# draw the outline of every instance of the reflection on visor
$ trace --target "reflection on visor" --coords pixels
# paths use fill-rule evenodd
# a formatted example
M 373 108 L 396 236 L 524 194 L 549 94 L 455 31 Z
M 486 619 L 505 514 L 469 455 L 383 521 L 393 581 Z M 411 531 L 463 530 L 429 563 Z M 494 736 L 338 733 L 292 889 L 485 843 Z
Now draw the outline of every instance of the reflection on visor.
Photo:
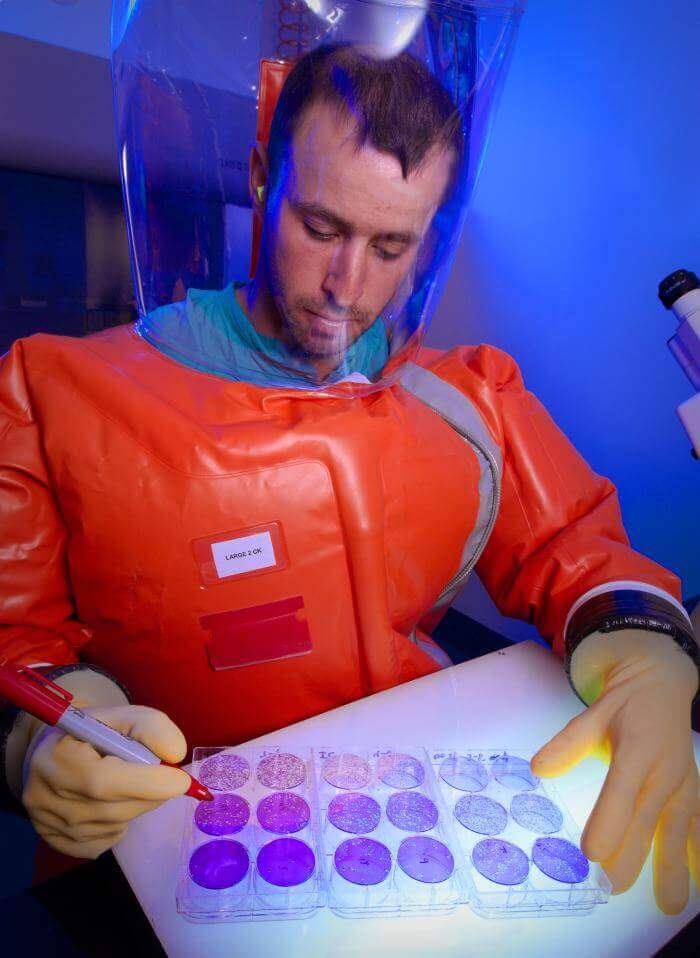
M 257 385 L 361 393 L 382 388 L 397 379 L 405 362 L 416 358 L 449 271 L 479 168 L 523 5 L 519 0 L 236 0 L 140 0 L 114 0 L 112 22 L 113 71 L 122 180 L 141 335 L 156 348 L 194 369 Z

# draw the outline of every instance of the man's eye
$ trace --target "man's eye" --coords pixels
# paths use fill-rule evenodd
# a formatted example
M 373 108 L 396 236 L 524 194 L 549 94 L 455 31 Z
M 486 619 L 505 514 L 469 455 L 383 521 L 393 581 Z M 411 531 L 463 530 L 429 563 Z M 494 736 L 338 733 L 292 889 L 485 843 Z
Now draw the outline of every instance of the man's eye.
M 380 247 L 375 247 L 377 253 L 380 258 L 385 261 L 390 261 L 398 259 L 402 254 L 403 251 L 399 252 L 391 252 L 384 249 Z
M 310 235 L 315 238 L 321 240 L 329 240 L 334 238 L 336 234 L 332 233 L 327 233 L 319 231 L 315 229 L 308 223 L 304 223 L 305 228 Z

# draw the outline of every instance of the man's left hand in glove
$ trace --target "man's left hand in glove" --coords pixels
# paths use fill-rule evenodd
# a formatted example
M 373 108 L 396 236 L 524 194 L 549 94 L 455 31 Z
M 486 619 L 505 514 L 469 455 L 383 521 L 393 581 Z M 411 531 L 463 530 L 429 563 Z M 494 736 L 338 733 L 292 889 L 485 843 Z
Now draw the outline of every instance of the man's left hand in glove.
M 654 892 L 659 907 L 668 914 L 676 914 L 684 909 L 689 897 L 689 870 L 700 889 L 700 783 L 692 745 L 691 704 L 698 687 L 698 670 L 687 654 L 665 635 L 647 631 L 627 629 L 613 633 L 592 633 L 577 646 L 571 661 L 571 681 L 589 707 L 553 738 L 532 758 L 532 771 L 545 778 L 560 775 L 589 754 L 607 758 L 610 763 L 605 782 L 582 835 L 581 849 L 590 860 L 601 862 L 616 894 L 625 891 L 635 882 L 654 843 Z

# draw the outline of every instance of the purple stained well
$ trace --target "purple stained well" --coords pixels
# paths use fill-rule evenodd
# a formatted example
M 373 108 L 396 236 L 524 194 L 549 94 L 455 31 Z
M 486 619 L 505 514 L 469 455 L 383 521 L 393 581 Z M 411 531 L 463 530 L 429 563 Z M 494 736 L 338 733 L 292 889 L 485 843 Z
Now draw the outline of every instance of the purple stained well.
M 385 880 L 391 869 L 392 860 L 390 851 L 384 844 L 365 836 L 346 840 L 337 847 L 334 856 L 334 862 L 337 872 L 345 879 L 355 884 L 365 886 L 378 884 Z
M 372 831 L 378 826 L 381 815 L 380 805 L 372 797 L 359 793 L 350 792 L 337 794 L 328 805 L 328 820 L 337 828 L 343 831 L 355 834 L 362 834 Z
M 291 753 L 275 753 L 265 757 L 259 762 L 256 773 L 259 782 L 267 788 L 283 790 L 296 787 L 305 780 L 305 766 L 303 761 Z
M 283 792 L 274 792 L 261 800 L 257 807 L 257 816 L 261 826 L 267 831 L 282 835 L 297 832 L 305 828 L 310 819 L 310 808 L 305 799 L 295 793 Z
M 322 769 L 324 779 L 333 787 L 351 790 L 365 787 L 369 783 L 371 776 L 371 770 L 367 761 L 360 756 L 350 753 L 342 753 L 330 757 L 325 762 Z
M 478 792 L 485 788 L 489 780 L 488 772 L 482 763 L 468 756 L 450 755 L 442 761 L 440 768 L 440 777 L 452 787 L 462 791 L 471 792 Z
M 533 845 L 532 854 L 533 863 L 547 876 L 562 883 L 571 884 L 583 881 L 589 876 L 589 862 L 579 849 L 572 843 L 564 839 L 549 837 L 537 839 Z
M 199 802 L 195 811 L 195 823 L 202 832 L 212 835 L 223 835 L 236 833 L 242 830 L 250 819 L 250 808 L 247 802 L 240 796 L 230 794 L 214 795 L 213 801 L 205 801 Z
M 561 811 L 554 803 L 544 796 L 528 793 L 522 793 L 514 796 L 510 805 L 510 813 L 516 823 L 527 830 L 543 835 L 547 835 L 559 831 L 563 824 L 563 816 Z
M 387 801 L 386 808 L 387 817 L 394 826 L 404 831 L 423 832 L 432 829 L 437 823 L 439 815 L 437 807 L 434 802 L 420 792 L 402 791 L 391 795 Z
M 241 756 L 229 753 L 219 753 L 210 757 L 203 762 L 199 770 L 198 778 L 200 782 L 209 788 L 221 791 L 234 791 L 244 785 L 250 776 L 250 764 Z
M 421 762 L 412 756 L 399 753 L 390 753 L 380 758 L 378 764 L 378 776 L 382 782 L 392 788 L 399 789 L 415 788 L 421 785 L 425 778 L 425 771 Z
M 539 780 L 531 770 L 530 763 L 526 760 L 516 756 L 503 755 L 497 758 L 492 762 L 491 771 L 494 777 L 501 785 L 515 791 L 526 790 L 531 790 L 537 787 Z
M 487 838 L 477 843 L 472 850 L 472 861 L 476 869 L 486 878 L 496 883 L 504 885 L 513 885 L 522 883 L 528 875 L 529 863 L 527 856 L 519 847 L 502 839 Z
M 215 890 L 229 888 L 239 883 L 248 872 L 250 861 L 246 848 L 237 840 L 219 839 L 200 845 L 191 856 L 189 864 L 189 872 L 193 881 L 202 887 Z
M 466 828 L 479 834 L 492 836 L 500 833 L 506 828 L 508 816 L 506 810 L 501 804 L 486 796 L 476 795 L 465 795 L 459 799 L 454 808 L 455 818 Z
M 423 836 L 416 836 L 402 840 L 398 850 L 397 860 L 403 871 L 412 878 L 418 881 L 426 883 L 437 883 L 447 880 L 452 874 L 454 870 L 454 858 L 448 847 L 438 840 Z
M 257 857 L 257 865 L 260 875 L 270 884 L 282 887 L 289 887 L 302 884 L 310 878 L 315 868 L 315 857 L 311 848 L 303 841 L 293 838 L 281 838 L 274 840 L 262 847 Z

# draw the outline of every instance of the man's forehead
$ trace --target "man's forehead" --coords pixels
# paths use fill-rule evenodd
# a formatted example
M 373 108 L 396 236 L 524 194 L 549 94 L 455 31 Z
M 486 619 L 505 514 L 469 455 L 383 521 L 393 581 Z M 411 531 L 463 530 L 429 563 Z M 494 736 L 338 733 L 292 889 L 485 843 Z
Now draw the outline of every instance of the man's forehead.
M 357 124 L 327 102 L 317 102 L 308 108 L 298 126 L 293 140 L 289 187 L 293 200 L 332 210 L 341 217 L 373 232 L 422 231 L 441 199 L 449 176 L 450 158 L 436 149 L 428 157 L 426 163 L 404 179 L 400 162 L 395 155 L 378 150 L 369 143 L 359 145 Z

